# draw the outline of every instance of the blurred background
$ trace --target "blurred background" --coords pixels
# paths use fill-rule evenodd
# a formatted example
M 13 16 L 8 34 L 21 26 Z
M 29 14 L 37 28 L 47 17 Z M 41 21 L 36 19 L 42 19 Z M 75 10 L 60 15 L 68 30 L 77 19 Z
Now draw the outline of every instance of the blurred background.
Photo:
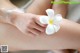
M 34 0 L 10 0 L 13 4 L 20 8 L 24 9 L 28 7 Z
M 70 4 L 69 7 L 68 16 L 67 14 L 67 19 L 72 20 L 72 21 L 80 23 L 80 4 Z M 32 0 L 10 0 L 13 4 L 24 10 L 26 8 L 34 1 Z M 72 1 L 76 2 L 80 2 L 80 0 L 70 0 L 70 2 L 74 2 Z M 73 17 L 73 15 L 74 15 L 74 16 Z

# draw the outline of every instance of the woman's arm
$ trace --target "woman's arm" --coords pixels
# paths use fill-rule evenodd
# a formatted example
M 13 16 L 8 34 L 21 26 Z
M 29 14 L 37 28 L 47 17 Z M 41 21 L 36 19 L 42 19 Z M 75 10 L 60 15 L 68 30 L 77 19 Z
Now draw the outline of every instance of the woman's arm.
M 47 43 L 45 44 L 47 45 L 52 49 L 76 49 L 80 48 L 80 24 L 78 24 L 74 22 L 70 21 L 66 19 L 63 19 L 63 20 L 60 24 L 61 27 L 59 31 L 51 36 L 48 36 L 45 38 L 43 35 L 44 39 L 45 39 L 47 40 L 43 42 Z
M 29 42 L 26 42 L 26 40 L 25 40 L 26 44 L 25 44 L 25 49 L 28 49 L 28 47 L 31 49 L 41 49 L 44 50 L 44 49 L 77 49 L 80 48 L 80 24 L 75 23 L 65 19 L 63 19 L 63 21 L 61 22 L 60 26 L 61 26 L 61 29 L 59 30 L 60 31 L 52 35 L 52 36 L 47 36 L 46 37 L 43 34 L 42 37 L 34 38 L 34 40 L 33 39 L 30 39 L 31 40 L 31 42 L 29 41 Z M 36 42 L 33 45 L 32 44 L 27 45 L 28 43 L 33 43 L 33 42 Z M 27 37 L 25 38 L 26 39 Z M 27 47 L 27 46 L 29 46 Z M 15 35 L 16 36 L 16 35 Z M 33 46 L 33 47 L 32 47 Z M 35 46 L 35 47 L 34 47 Z
M 79 41 L 80 41 L 80 24 L 77 24 L 77 23 L 68 20 L 69 20 L 63 19 L 62 23 L 61 23 L 61 28 L 59 32 L 55 34 L 53 34 L 53 36 L 50 37 L 50 38 L 54 36 L 54 39 L 53 39 L 53 44 L 54 45 L 53 48 L 56 48 L 59 49 L 59 48 L 62 48 L 62 49 L 74 49 L 74 48 L 77 48 L 77 49 L 80 48 L 80 42 Z M 67 13 L 68 10 L 68 4 L 55 4 L 53 5 L 53 8 L 55 10 L 56 13 L 59 13 L 63 15 L 63 17 L 65 17 Z M 55 0 L 55 3 L 57 1 L 59 2 L 60 0 Z M 68 1 L 68 0 L 64 0 L 64 1 Z M 56 43 L 56 41 L 58 42 Z M 56 37 L 56 40 L 55 37 Z M 56 45 L 56 44 L 58 44 Z M 52 43 L 51 44 L 52 44 Z M 58 47 L 57 46 L 58 46 Z M 59 47 L 59 48 L 58 47 Z
M 14 50 L 48 50 L 61 49 L 78 49 L 80 46 L 80 25 L 78 24 L 65 19 L 61 22 L 60 27 L 61 25 L 61 29 L 56 33 L 51 36 L 47 36 L 41 35 L 38 37 L 39 36 L 35 37 L 37 36 L 33 37 L 30 37 L 27 33 L 27 35 L 22 34 L 19 30 L 16 30 L 16 28 L 14 28 L 7 26 L 8 27 L 4 30 L 6 30 L 4 34 L 3 32 L 0 36 L 0 41 L 3 45 L 6 44 L 10 46 L 9 49 L 10 50 L 11 50 L 10 47 L 14 48 Z M 13 41 L 16 40 L 15 42 Z M 4 41 L 1 41 L 2 40 Z M 17 49 L 16 48 L 17 46 Z
M 0 8 L 0 22 L 4 22 L 8 23 L 10 18 L 6 18 L 6 14 L 7 15 L 5 11 L 3 9 L 7 10 L 11 9 L 9 10 L 13 9 L 17 9 L 18 7 L 14 5 L 9 1 L 11 0 L 0 0 L 0 5 L 1 3 Z

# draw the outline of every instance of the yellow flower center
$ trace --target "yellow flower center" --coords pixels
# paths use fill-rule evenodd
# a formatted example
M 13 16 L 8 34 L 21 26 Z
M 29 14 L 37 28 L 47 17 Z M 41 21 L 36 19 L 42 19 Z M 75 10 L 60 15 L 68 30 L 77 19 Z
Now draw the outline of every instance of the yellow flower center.
M 52 20 L 51 18 L 49 21 L 49 25 L 50 23 L 52 25 L 54 22 L 53 18 Z

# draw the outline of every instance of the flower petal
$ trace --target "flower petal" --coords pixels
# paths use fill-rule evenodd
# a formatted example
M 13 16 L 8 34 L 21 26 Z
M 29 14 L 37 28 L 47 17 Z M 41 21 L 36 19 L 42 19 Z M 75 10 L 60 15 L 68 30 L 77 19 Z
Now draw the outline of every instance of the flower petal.
M 46 29 L 46 34 L 49 35 L 54 34 L 55 33 L 55 29 L 54 29 L 53 25 L 48 25 Z
M 47 9 L 46 12 L 49 17 L 49 18 L 53 18 L 54 16 L 54 10 L 50 9 Z
M 58 25 L 53 25 L 53 26 L 55 30 L 55 32 L 58 32 L 60 28 L 60 26 Z
M 57 14 L 54 18 L 54 23 L 60 23 L 62 20 L 62 15 L 61 14 Z
M 39 17 L 40 23 L 44 24 L 48 24 L 49 19 L 48 16 L 41 16 Z

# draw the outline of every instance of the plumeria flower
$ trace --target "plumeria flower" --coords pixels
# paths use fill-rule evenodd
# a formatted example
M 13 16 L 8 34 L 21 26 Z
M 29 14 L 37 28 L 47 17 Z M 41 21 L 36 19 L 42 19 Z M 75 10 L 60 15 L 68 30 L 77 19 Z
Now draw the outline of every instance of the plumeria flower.
M 59 31 L 60 27 L 59 23 L 62 21 L 62 17 L 61 14 L 56 14 L 55 16 L 54 11 L 55 10 L 49 9 L 47 9 L 46 12 L 48 16 L 40 16 L 40 23 L 45 24 L 47 24 L 46 30 L 45 31 L 47 35 L 49 35 L 54 34 L 54 33 Z

